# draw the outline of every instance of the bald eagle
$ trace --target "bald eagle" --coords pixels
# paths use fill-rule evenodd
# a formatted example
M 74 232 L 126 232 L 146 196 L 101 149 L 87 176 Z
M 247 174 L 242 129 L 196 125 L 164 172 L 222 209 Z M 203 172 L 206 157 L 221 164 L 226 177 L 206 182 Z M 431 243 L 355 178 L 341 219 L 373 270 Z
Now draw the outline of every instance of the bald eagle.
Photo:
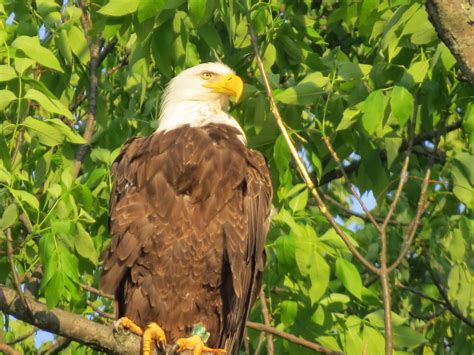
M 162 346 L 167 342 L 178 344 L 179 350 L 192 349 L 198 354 L 203 350 L 237 354 L 240 346 L 247 316 L 260 290 L 265 260 L 264 246 L 269 226 L 272 186 L 264 157 L 257 151 L 247 148 L 245 132 L 228 112 L 230 98 L 240 99 L 243 89 L 243 81 L 226 65 L 219 63 L 205 63 L 185 70 L 169 82 L 163 97 L 158 130 L 150 136 L 134 138 L 127 142 L 112 167 L 114 182 L 110 200 L 110 216 L 109 221 L 112 240 L 105 254 L 100 286 L 104 291 L 114 295 L 116 315 L 122 319 L 121 325 L 143 336 L 143 353 L 149 353 L 153 343 Z M 197 325 L 202 325 L 211 336 L 206 343 L 200 336 L 197 342 L 192 332 Z

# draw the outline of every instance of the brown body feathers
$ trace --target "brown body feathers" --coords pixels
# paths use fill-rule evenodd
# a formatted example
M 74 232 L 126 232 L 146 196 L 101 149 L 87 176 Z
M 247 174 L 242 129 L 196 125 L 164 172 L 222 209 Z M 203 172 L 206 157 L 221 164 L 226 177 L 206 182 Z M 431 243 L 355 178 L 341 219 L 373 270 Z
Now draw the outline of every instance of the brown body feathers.
M 235 128 L 221 124 L 209 124 L 203 127 L 182 126 L 173 130 L 155 133 L 149 137 L 135 138 L 126 144 L 113 166 L 115 181 L 110 202 L 110 224 L 112 240 L 105 256 L 101 286 L 103 290 L 115 295 L 117 315 L 128 317 L 142 327 L 156 321 L 165 331 L 169 342 L 188 335 L 195 324 L 202 323 L 211 334 L 208 345 L 212 347 L 225 347 L 228 354 L 236 354 L 239 348 L 247 315 L 259 292 L 265 259 L 264 246 L 269 225 L 272 191 L 270 178 L 263 156 L 258 152 L 248 149 L 239 139 L 240 132 Z

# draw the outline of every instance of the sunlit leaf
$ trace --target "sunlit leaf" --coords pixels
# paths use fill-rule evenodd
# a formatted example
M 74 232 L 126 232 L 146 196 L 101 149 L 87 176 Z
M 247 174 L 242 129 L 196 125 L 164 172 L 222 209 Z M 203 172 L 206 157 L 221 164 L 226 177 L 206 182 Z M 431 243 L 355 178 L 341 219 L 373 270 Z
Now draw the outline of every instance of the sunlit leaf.
M 12 46 L 18 50 L 22 51 L 25 55 L 34 60 L 40 64 L 44 66 L 55 70 L 62 73 L 63 71 L 59 62 L 51 50 L 41 45 L 38 37 L 20 36 L 13 41 Z

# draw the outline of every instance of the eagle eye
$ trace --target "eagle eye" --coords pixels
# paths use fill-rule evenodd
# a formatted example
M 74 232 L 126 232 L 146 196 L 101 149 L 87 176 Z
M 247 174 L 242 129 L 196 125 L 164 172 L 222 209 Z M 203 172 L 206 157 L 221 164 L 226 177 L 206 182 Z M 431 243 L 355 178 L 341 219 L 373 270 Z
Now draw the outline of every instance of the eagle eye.
M 207 80 L 211 79 L 214 75 L 213 73 L 206 71 L 201 74 L 202 79 Z

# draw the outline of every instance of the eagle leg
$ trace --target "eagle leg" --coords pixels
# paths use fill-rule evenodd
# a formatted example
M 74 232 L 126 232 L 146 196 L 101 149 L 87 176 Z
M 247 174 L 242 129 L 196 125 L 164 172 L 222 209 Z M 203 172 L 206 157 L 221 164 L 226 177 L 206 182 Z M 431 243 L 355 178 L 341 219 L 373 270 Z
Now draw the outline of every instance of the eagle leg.
M 215 349 L 207 347 L 204 343 L 201 337 L 197 335 L 194 335 L 187 338 L 180 338 L 176 340 L 176 344 L 178 347 L 177 352 L 182 352 L 186 350 L 192 350 L 194 355 L 200 355 L 204 353 L 204 352 L 209 353 L 226 353 L 225 349 Z
M 147 325 L 147 327 L 143 330 L 127 317 L 122 317 L 115 322 L 115 328 L 121 328 L 126 329 L 133 333 L 137 335 L 142 336 L 143 341 L 142 350 L 142 355 L 150 355 L 152 352 L 152 343 L 156 343 L 164 353 L 166 346 L 166 337 L 163 329 L 153 322 Z
M 117 331 L 119 327 L 120 328 L 125 329 L 137 335 L 143 335 L 143 330 L 131 320 L 127 317 L 122 317 L 118 319 L 118 320 L 114 322 L 114 326 Z
M 164 352 L 166 347 L 166 337 L 164 332 L 162 328 L 153 322 L 148 324 L 143 334 L 143 338 L 142 355 L 150 355 L 152 352 L 152 343 L 157 344 L 160 349 Z

